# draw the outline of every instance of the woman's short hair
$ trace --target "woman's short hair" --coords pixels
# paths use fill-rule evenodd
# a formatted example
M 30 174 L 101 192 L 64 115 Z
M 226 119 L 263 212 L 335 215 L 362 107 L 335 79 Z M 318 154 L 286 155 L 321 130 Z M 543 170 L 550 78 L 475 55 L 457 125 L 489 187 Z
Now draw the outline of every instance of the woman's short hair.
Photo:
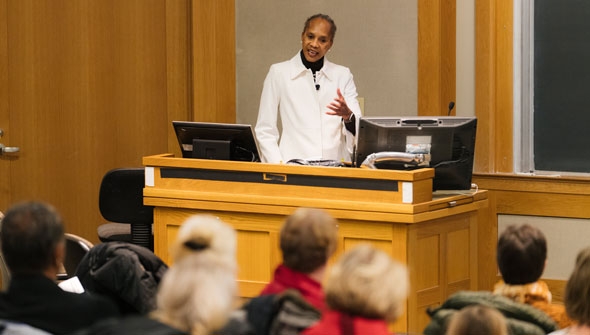
M 506 335 L 508 332 L 506 320 L 504 316 L 497 310 L 491 307 L 480 305 L 471 305 L 462 309 L 452 317 L 446 332 L 449 335 L 479 335 L 483 334 Z
M 319 13 L 311 16 L 307 18 L 304 24 L 304 28 L 302 33 L 305 33 L 306 31 L 309 27 L 311 23 L 311 21 L 318 18 L 327 21 L 330 25 L 330 37 L 331 41 L 333 41 L 336 33 L 337 28 L 335 23 L 334 20 L 328 15 Z
M 408 275 L 406 267 L 393 259 L 384 252 L 379 250 L 368 244 L 361 244 L 341 256 L 329 271 L 324 287 L 328 306 L 335 310 L 347 313 L 354 316 L 382 319 L 389 321 L 395 321 L 402 313 L 404 309 L 404 303 L 408 293 Z
M 590 250 L 590 246 L 578 252 L 575 267 L 566 284 L 564 297 L 564 301 L 567 315 L 578 324 L 583 325 L 590 326 Z
M 285 220 L 280 232 L 280 247 L 282 252 L 284 265 L 293 270 L 305 273 L 310 273 L 326 264 L 329 257 L 334 253 L 337 243 L 337 221 L 324 210 L 311 208 L 299 208 Z
M 11 273 L 41 273 L 55 263 L 55 251 L 58 244 L 64 242 L 64 227 L 61 217 L 54 207 L 45 203 L 33 201 L 16 204 L 7 210 L 0 227 L 0 242 L 4 258 Z
M 545 237 L 541 230 L 528 224 L 519 226 L 513 225 L 508 226 L 502 233 L 499 238 L 497 248 L 497 263 L 503 279 L 505 283 L 513 285 L 521 285 L 536 282 L 542 275 L 547 257 L 547 245 Z

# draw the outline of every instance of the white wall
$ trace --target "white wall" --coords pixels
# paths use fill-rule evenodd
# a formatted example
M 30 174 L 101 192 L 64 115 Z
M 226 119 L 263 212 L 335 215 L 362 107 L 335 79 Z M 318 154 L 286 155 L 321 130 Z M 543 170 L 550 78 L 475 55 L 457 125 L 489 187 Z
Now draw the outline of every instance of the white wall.
M 456 115 L 461 116 L 471 116 L 475 115 L 475 1 L 471 0 L 457 0 L 456 5 L 456 96 Z

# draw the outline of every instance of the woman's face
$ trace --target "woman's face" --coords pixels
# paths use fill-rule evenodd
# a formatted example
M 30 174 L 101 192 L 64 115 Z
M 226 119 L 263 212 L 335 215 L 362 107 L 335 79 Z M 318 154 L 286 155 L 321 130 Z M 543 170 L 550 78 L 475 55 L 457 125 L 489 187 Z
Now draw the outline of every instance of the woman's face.
M 303 32 L 301 37 L 303 54 L 307 61 L 314 62 L 320 60 L 331 47 L 333 43 L 332 36 L 330 36 L 330 29 L 331 27 L 329 22 L 321 18 L 315 18 L 310 23 L 308 28 Z

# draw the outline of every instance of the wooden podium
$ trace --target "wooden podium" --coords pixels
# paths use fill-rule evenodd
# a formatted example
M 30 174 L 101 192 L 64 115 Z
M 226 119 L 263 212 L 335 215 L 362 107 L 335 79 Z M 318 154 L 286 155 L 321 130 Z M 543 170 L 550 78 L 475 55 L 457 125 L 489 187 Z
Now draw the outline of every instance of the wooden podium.
M 283 220 L 298 207 L 312 207 L 325 209 L 339 221 L 339 238 L 337 250 L 332 260 L 359 243 L 370 243 L 408 266 L 410 275 L 410 291 L 405 314 L 393 326 L 394 331 L 421 333 L 429 320 L 426 309 L 440 304 L 450 295 L 459 290 L 477 290 L 477 227 L 478 211 L 487 207 L 487 191 L 450 192 L 439 194 L 431 192 L 434 169 L 421 169 L 410 171 L 400 171 L 289 165 L 176 158 L 170 154 L 143 157 L 146 170 L 146 186 L 144 190 L 144 204 L 154 206 L 154 229 L 155 253 L 170 264 L 169 248 L 182 222 L 191 215 L 203 212 L 214 215 L 236 228 L 238 238 L 237 258 L 239 267 L 238 278 L 241 298 L 255 297 L 272 277 L 275 268 L 281 261 L 278 236 Z

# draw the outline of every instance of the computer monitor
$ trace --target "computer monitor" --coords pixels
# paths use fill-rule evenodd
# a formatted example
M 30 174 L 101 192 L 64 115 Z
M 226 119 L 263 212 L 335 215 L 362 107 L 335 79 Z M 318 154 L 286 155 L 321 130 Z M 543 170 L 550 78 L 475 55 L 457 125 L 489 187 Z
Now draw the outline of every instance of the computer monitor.
M 173 121 L 173 126 L 184 158 L 191 158 L 210 159 L 238 161 L 259 162 L 260 158 L 258 148 L 251 125 L 241 124 L 215 123 L 180 121 Z
M 477 119 L 473 117 L 443 116 L 439 117 L 364 117 L 359 120 L 359 129 L 356 150 L 354 157 L 355 166 L 359 167 L 363 165 L 374 168 L 385 169 L 414 169 L 424 167 L 431 167 L 435 169 L 435 176 L 433 180 L 433 190 L 467 190 L 471 188 Z

